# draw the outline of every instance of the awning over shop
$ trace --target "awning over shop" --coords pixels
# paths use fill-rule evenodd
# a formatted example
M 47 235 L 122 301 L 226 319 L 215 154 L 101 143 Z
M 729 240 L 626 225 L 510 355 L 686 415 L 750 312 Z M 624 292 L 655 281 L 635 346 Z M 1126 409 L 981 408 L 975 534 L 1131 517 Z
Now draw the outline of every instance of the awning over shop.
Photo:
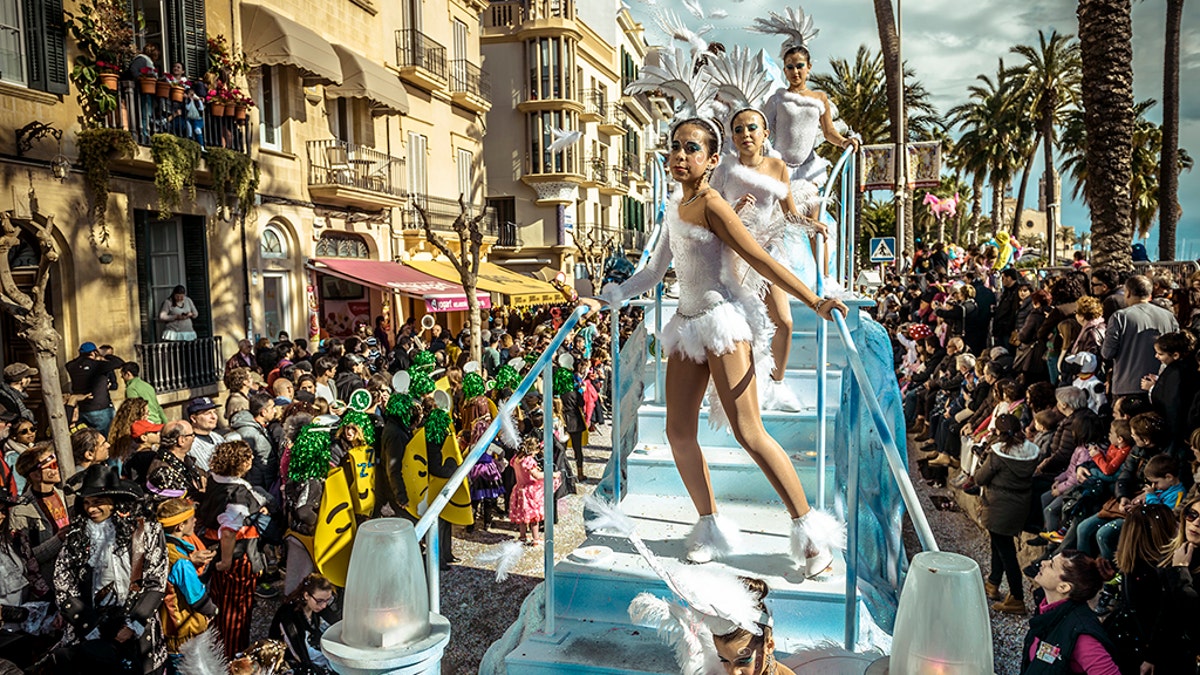
M 251 64 L 274 65 L 292 65 L 303 71 L 311 80 L 321 84 L 336 84 L 343 81 L 341 61 L 329 42 L 310 29 L 267 8 L 247 2 L 241 2 L 242 48 Z
M 339 57 L 343 79 L 341 84 L 327 87 L 326 91 L 339 97 L 348 98 L 365 98 L 374 103 L 379 111 L 389 114 L 408 114 L 409 104 L 406 90 L 397 76 L 381 65 L 372 61 L 365 56 L 351 50 L 340 44 L 332 44 L 333 49 Z
M 508 296 L 508 304 L 519 307 L 532 305 L 560 303 L 565 301 L 564 297 L 553 285 L 509 270 L 489 262 L 482 262 L 479 269 L 478 289 Z M 410 261 L 403 263 L 431 276 L 450 281 L 458 281 L 460 277 L 456 269 L 449 262 L 435 261 Z
M 318 272 L 348 280 L 382 290 L 424 298 L 436 298 L 439 303 L 454 299 L 466 300 L 460 284 L 430 275 L 419 270 L 396 262 L 358 259 L 318 258 L 310 261 L 309 266 Z M 485 294 L 477 293 L 477 298 L 490 300 Z

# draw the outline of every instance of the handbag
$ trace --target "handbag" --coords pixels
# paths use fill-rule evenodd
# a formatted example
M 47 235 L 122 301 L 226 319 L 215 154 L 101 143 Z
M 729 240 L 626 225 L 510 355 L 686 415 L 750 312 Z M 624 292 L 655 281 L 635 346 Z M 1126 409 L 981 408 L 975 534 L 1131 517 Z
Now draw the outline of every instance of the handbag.
M 1107 500 L 1101 508 L 1098 514 L 1101 518 L 1110 519 L 1122 519 L 1126 516 L 1120 502 L 1120 498 L 1112 497 Z

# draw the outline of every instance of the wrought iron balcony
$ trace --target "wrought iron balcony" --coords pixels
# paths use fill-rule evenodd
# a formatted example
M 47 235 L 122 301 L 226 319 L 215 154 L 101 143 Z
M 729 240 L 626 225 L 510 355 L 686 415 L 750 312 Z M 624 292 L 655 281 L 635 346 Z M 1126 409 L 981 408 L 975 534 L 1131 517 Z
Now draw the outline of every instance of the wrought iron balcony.
M 520 227 L 515 223 L 510 221 L 506 221 L 498 225 L 498 236 L 497 247 L 503 247 L 518 248 L 524 245 L 519 233 Z
M 583 111 L 580 116 L 580 120 L 584 122 L 599 122 L 603 120 L 607 108 L 605 90 L 597 88 L 582 90 L 579 98 L 583 103 Z
M 502 28 L 517 29 L 525 22 L 546 19 L 575 20 L 574 0 L 509 0 L 497 1 L 493 0 L 484 16 L 484 28 Z
M 396 31 L 397 63 L 401 71 L 401 77 L 417 85 L 427 89 L 441 88 L 447 81 L 447 67 L 446 48 L 423 33 L 414 29 L 401 29 Z
M 404 184 L 405 161 L 372 148 L 334 139 L 308 141 L 308 186 L 314 201 L 369 208 L 380 208 L 386 206 L 401 206 L 405 201 L 406 193 Z
M 135 344 L 135 353 L 142 368 L 141 377 L 151 384 L 160 393 L 211 386 L 220 382 L 223 376 L 223 362 L 220 336 L 208 338 L 201 338 L 191 341 L 174 341 L 149 344 Z
M 464 59 L 456 59 L 451 62 L 450 72 L 451 76 L 450 80 L 451 90 L 458 100 L 458 94 L 464 94 L 464 101 L 469 97 L 473 97 L 479 101 L 490 104 L 491 98 L 491 90 L 490 83 L 487 79 L 487 73 L 481 70 L 479 66 Z
M 636 254 L 640 253 L 643 249 L 647 240 L 647 233 L 629 229 L 625 229 L 621 231 L 621 244 L 627 253 Z
M 623 135 L 629 131 L 626 125 L 628 118 L 628 114 L 620 103 L 613 103 L 602 107 L 602 118 L 600 122 L 599 130 L 604 133 L 611 135 Z
M 422 206 L 427 216 L 432 230 L 443 233 L 453 233 L 455 222 L 462 210 L 457 199 L 451 199 L 422 194 L 414 193 L 409 195 L 410 203 L 401 211 L 402 225 L 404 229 L 423 229 L 423 222 L 414 205 Z M 468 204 L 472 215 L 478 215 L 482 209 L 484 219 L 481 224 L 481 232 L 484 236 L 497 237 L 499 232 L 497 226 L 495 208 Z
M 640 178 L 642 175 L 642 168 L 641 157 L 635 153 L 623 152 L 621 155 L 621 166 L 626 170 L 635 174 Z
M 187 102 L 192 92 L 185 88 L 181 102 L 172 100 L 169 85 L 162 89 L 168 96 L 160 97 L 155 93 L 142 93 L 139 81 L 126 80 L 118 83 L 116 110 L 107 114 L 102 121 L 105 127 L 130 131 L 138 145 L 149 146 L 152 135 L 164 133 L 196 141 L 207 147 L 221 147 L 244 153 L 249 149 L 249 131 L 248 116 L 243 108 L 241 118 L 237 117 L 236 110 L 231 106 L 227 115 L 214 115 L 218 107 L 201 101 L 201 120 L 189 120 Z M 225 106 L 219 106 L 223 114 Z
M 587 163 L 585 177 L 585 183 L 595 187 L 599 187 L 608 185 L 610 181 L 610 175 L 609 168 L 603 156 L 593 156 L 588 158 Z

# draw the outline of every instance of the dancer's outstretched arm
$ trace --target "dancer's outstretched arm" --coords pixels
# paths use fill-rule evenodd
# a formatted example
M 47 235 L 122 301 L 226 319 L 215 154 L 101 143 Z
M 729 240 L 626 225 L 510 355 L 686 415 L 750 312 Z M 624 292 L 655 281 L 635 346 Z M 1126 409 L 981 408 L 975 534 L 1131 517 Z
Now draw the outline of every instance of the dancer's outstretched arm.
M 832 312 L 838 308 L 845 314 L 848 310 L 840 300 L 820 298 L 789 270 L 775 260 L 757 243 L 726 201 L 714 194 L 710 193 L 705 196 L 705 220 L 710 230 L 749 264 L 759 274 L 811 307 L 827 320 L 832 320 Z
M 664 277 L 672 261 L 672 256 L 669 243 L 669 229 L 664 221 L 660 226 L 662 231 L 645 267 L 620 284 L 612 283 L 606 284 L 597 297 L 608 304 L 615 306 L 628 299 L 639 296 L 655 287 Z

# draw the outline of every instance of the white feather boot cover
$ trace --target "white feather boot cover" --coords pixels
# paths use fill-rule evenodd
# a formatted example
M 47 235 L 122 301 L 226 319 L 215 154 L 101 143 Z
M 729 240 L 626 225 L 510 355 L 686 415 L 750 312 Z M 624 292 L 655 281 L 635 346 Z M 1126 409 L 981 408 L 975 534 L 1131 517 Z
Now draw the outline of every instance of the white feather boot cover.
M 689 535 L 686 542 L 687 558 L 692 563 L 704 563 L 730 555 L 738 546 L 740 539 L 740 532 L 735 522 L 718 514 L 701 516 Z
M 844 550 L 846 546 L 846 526 L 833 515 L 825 511 L 812 509 L 803 516 L 793 519 L 790 538 L 791 554 L 796 564 L 804 569 L 806 578 L 812 578 L 824 572 L 835 559 L 835 550 Z

